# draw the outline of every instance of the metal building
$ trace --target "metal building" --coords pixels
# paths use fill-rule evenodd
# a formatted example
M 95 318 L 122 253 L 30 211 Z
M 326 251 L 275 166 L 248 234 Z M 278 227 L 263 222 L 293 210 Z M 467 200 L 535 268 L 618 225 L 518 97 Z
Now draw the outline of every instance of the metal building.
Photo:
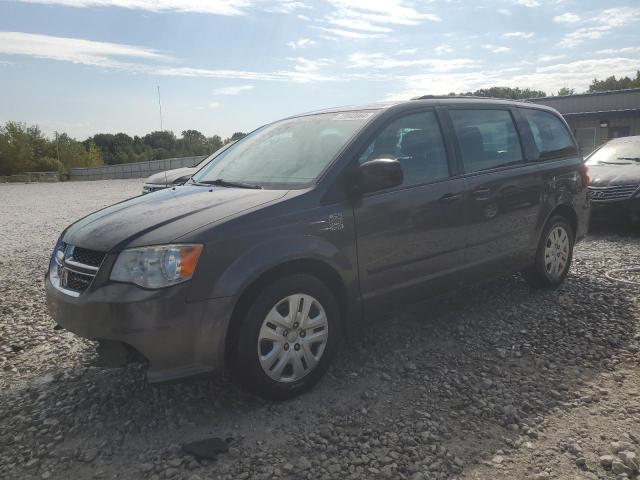
M 546 105 L 555 109 L 563 115 L 572 129 L 583 154 L 589 153 L 609 139 L 626 136 L 640 135 L 640 88 L 622 90 L 530 99 L 530 102 Z

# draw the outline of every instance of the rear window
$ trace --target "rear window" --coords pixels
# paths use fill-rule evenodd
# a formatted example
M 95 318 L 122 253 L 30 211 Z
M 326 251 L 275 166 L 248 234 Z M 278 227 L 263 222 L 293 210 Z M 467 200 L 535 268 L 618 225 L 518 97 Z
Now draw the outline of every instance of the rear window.
M 572 138 L 564 123 L 556 116 L 548 112 L 531 109 L 520 109 L 529 126 L 536 146 L 539 154 L 538 159 L 542 160 L 554 158 L 567 155 L 575 154 L 577 151 Z
M 465 172 L 470 173 L 499 167 L 517 163 L 523 161 L 523 155 L 517 132 L 510 112 L 506 110 L 474 109 L 472 110 L 456 109 L 449 112 L 457 138 L 464 166 Z

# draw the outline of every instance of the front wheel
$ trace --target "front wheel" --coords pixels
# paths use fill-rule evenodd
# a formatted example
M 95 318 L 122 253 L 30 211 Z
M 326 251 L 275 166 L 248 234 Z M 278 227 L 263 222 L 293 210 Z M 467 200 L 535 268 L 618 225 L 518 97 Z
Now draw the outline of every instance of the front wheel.
M 523 272 L 523 277 L 531 286 L 539 288 L 555 288 L 563 282 L 568 273 L 572 260 L 574 241 L 573 230 L 564 217 L 554 216 L 548 222 L 542 235 L 533 266 Z
M 321 280 L 309 275 L 299 274 L 281 278 L 263 289 L 253 300 L 242 323 L 238 337 L 235 367 L 236 376 L 245 388 L 271 399 L 284 399 L 298 395 L 315 384 L 328 368 L 340 334 L 340 312 L 334 296 L 331 291 Z

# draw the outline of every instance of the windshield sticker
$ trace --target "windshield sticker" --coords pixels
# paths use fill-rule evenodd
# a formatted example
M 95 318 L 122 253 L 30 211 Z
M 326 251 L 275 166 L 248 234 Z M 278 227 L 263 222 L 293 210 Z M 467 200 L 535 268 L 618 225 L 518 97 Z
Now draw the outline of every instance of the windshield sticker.
M 355 111 L 353 112 L 343 112 L 336 114 L 333 118 L 333 120 L 340 120 L 344 121 L 355 120 L 360 120 L 367 119 L 373 116 L 375 112 L 367 112 Z

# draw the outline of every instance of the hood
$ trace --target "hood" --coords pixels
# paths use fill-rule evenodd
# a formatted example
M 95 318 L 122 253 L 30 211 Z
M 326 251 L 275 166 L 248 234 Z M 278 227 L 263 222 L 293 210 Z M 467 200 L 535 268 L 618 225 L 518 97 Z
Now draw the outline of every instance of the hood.
M 220 221 L 228 217 L 278 199 L 284 197 L 286 190 L 257 190 L 219 187 L 207 187 L 188 185 L 163 190 L 136 197 L 95 212 L 71 225 L 65 232 L 63 240 L 67 243 L 89 249 L 106 252 L 117 251 L 127 247 L 168 243 L 202 226 Z
M 588 165 L 588 174 L 590 178 L 590 186 L 603 187 L 610 186 L 640 184 L 640 162 L 631 161 L 631 163 L 619 164 L 602 164 Z
M 147 178 L 146 183 L 163 185 L 166 184 L 171 185 L 179 179 L 183 177 L 191 177 L 198 169 L 198 167 L 182 167 L 184 168 L 179 168 L 157 173 L 152 175 Z

